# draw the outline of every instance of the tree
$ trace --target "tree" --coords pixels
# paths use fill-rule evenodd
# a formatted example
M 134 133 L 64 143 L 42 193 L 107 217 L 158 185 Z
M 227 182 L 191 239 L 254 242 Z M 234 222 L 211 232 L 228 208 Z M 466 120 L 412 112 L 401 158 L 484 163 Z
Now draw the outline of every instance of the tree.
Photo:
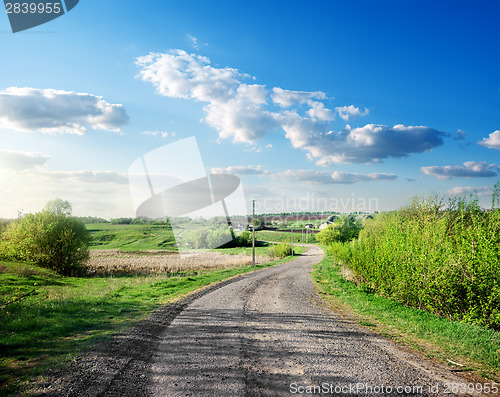
M 232 240 L 231 234 L 228 228 L 219 228 L 217 229 L 213 229 L 208 231 L 206 240 L 208 248 L 215 248 L 223 246 L 226 243 Z
M 346 242 L 358 237 L 360 231 L 362 227 L 361 223 L 352 216 L 342 215 L 335 219 L 335 223 L 330 224 L 316 235 L 317 240 L 326 245 L 330 244 L 334 242 Z
M 60 215 L 71 216 L 72 212 L 72 208 L 71 204 L 67 201 L 60 199 L 61 198 L 56 198 L 56 199 L 49 201 L 44 208 L 44 210 L 45 210 L 52 213 L 56 215 Z
M 237 246 L 246 247 L 251 247 L 252 245 L 252 234 L 248 231 L 243 231 L 237 238 L 236 240 Z
M 48 203 L 43 211 L 33 214 L 28 214 L 10 224 L 4 234 L 5 245 L 6 251 L 10 257 L 20 260 L 29 261 L 39 266 L 51 269 L 61 274 L 68 275 L 75 275 L 80 271 L 82 266 L 89 256 L 89 248 L 90 235 L 82 220 L 69 216 L 72 206 L 67 202 L 58 202 L 54 201 Z
M 316 238 L 321 244 L 328 245 L 332 243 L 340 240 L 340 233 L 338 229 L 336 228 L 334 224 L 331 224 L 326 227 L 316 234 Z

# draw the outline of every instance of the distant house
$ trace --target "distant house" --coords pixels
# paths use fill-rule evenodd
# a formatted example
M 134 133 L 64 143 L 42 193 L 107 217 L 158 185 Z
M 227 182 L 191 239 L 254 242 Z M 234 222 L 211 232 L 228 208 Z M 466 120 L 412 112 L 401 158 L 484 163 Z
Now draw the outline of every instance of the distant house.
M 319 226 L 320 231 L 321 230 L 327 227 L 334 222 L 328 221 L 323 223 Z
M 314 229 L 314 225 L 309 223 L 308 225 L 307 223 L 304 227 L 307 229 Z
M 338 217 L 338 215 L 332 215 L 327 219 L 327 223 L 331 223 L 335 222 L 335 221 Z

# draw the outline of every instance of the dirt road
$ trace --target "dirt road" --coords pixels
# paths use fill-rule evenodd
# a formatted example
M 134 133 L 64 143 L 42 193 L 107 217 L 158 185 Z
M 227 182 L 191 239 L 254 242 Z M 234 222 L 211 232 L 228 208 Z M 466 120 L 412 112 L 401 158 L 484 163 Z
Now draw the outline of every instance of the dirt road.
M 80 369 L 72 376 L 73 382 L 64 386 L 64 395 L 89 396 L 93 395 L 114 396 L 150 395 L 157 396 L 264 396 L 317 395 L 376 396 L 400 395 L 433 396 L 446 395 L 446 384 L 463 381 L 444 368 L 434 367 L 428 362 L 403 351 L 382 337 L 373 334 L 337 316 L 324 306 L 314 289 L 309 272 L 312 266 L 322 258 L 322 251 L 317 247 L 312 245 L 307 253 L 292 262 L 243 276 L 200 294 L 150 319 L 131 333 L 118 338 L 112 347 L 103 350 L 77 364 Z

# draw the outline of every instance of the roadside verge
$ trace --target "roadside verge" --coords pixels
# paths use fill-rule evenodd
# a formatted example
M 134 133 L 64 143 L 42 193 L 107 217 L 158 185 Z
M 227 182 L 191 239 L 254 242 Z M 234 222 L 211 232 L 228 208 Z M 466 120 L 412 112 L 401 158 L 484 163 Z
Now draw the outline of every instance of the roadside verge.
M 392 300 L 358 287 L 353 283 L 342 278 L 339 267 L 332 256 L 327 254 L 321 262 L 315 266 L 312 275 L 317 289 L 329 307 L 341 315 L 390 339 L 399 344 L 412 349 L 424 356 L 449 366 L 451 371 L 456 372 L 473 382 L 500 382 L 500 333 L 488 328 L 447 320 L 422 310 L 409 308 Z

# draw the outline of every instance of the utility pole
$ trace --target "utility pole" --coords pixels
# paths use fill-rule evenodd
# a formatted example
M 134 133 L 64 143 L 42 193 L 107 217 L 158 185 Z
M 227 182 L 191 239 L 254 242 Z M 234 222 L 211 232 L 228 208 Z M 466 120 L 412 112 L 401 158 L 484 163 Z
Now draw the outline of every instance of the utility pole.
M 291 227 L 291 246 L 292 256 L 294 255 L 293 246 L 293 224 Z
M 252 263 L 254 267 L 255 265 L 255 200 L 252 200 L 253 207 L 252 226 Z

